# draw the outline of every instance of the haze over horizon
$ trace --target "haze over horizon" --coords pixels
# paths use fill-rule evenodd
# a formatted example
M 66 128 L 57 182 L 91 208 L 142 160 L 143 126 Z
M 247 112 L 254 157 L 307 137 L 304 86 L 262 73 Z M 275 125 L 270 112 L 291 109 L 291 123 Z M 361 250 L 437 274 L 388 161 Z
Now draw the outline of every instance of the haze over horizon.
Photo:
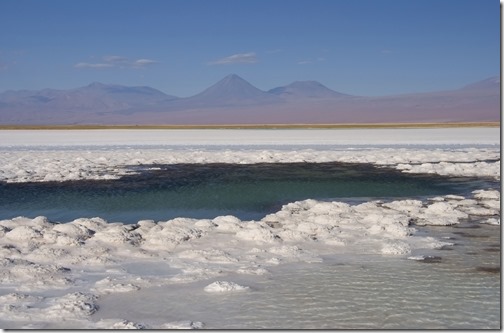
M 263 91 L 285 86 L 295 81 L 316 81 L 337 92 L 361 96 L 381 96 L 452 90 L 497 75 L 500 71 L 500 7 L 497 0 L 412 0 L 406 1 L 376 0 L 280 0 L 236 1 L 220 0 L 123 1 L 3 0 L 0 12 L 1 45 L 0 50 L 0 92 L 11 90 L 71 89 L 85 86 L 92 82 L 130 86 L 150 86 L 173 96 L 188 97 L 198 94 L 230 73 L 235 73 Z
M 322 89 L 328 89 L 329 93 L 341 96 L 376 97 L 383 97 L 401 95 L 405 94 L 434 93 L 442 91 L 450 91 L 459 89 L 476 84 L 480 84 L 483 82 L 494 82 L 495 81 L 500 84 L 500 76 L 494 74 L 493 76 L 482 78 L 476 81 L 463 83 L 452 87 L 447 87 L 443 90 L 426 92 L 418 91 L 414 91 L 406 93 L 391 94 L 374 96 L 370 95 L 353 95 L 345 93 L 345 91 L 337 91 L 315 80 L 295 80 L 291 82 L 286 82 L 281 85 L 265 89 L 261 87 L 252 86 L 264 92 L 267 92 L 277 94 L 286 93 L 283 91 L 287 86 L 291 89 L 299 88 L 300 90 L 307 88 L 307 85 L 315 85 Z M 74 90 L 88 87 L 111 86 L 134 88 L 145 88 L 158 90 L 164 94 L 176 98 L 189 98 L 200 94 L 210 87 L 207 87 L 188 96 L 177 96 L 168 91 L 164 91 L 148 84 L 142 85 L 127 85 L 119 83 L 93 81 L 81 86 L 74 87 L 70 87 L 66 89 L 58 89 L 51 87 L 47 87 L 40 89 L 11 89 L 4 91 L 0 91 L 0 95 L 5 93 L 30 92 L 38 93 L 39 91 L 54 90 Z M 212 83 L 211 85 L 215 84 L 223 80 L 233 77 L 243 80 L 250 84 L 248 80 L 235 73 L 230 73 L 217 81 Z
M 332 90 L 316 81 L 296 81 L 287 85 L 263 91 L 236 74 L 230 74 L 193 96 L 181 98 L 147 86 L 109 85 L 97 82 L 79 88 L 64 90 L 46 89 L 35 91 L 31 90 L 9 91 L 0 94 L 0 125 L 67 124 L 135 124 L 139 125 L 156 124 L 198 124 L 202 125 L 219 124 L 282 124 L 351 123 L 476 122 L 499 121 L 500 77 L 493 77 L 466 85 L 457 89 L 427 93 L 405 94 L 376 97 L 350 95 Z
M 295 80 L 291 82 L 286 82 L 282 85 L 269 88 L 255 87 L 265 92 L 281 93 L 280 89 L 290 86 L 294 87 L 306 84 L 312 84 L 321 86 L 325 89 L 329 89 L 333 93 L 337 95 L 341 95 L 365 97 L 383 97 L 407 94 L 430 93 L 435 93 L 441 91 L 450 91 L 460 89 L 473 84 L 479 84 L 479 82 L 497 80 L 500 84 L 500 76 L 496 75 L 483 78 L 475 81 L 462 83 L 455 86 L 448 86 L 442 90 L 425 92 L 419 91 L 413 91 L 405 93 L 378 95 L 354 95 L 348 94 L 344 91 L 337 91 L 315 80 Z M 147 82 L 143 85 L 127 85 L 119 83 L 93 81 L 83 85 L 64 89 L 57 89 L 53 87 L 46 87 L 39 89 L 9 89 L 4 91 L 0 91 L 0 95 L 5 93 L 22 92 L 24 91 L 35 92 L 47 90 L 71 90 L 94 86 L 118 86 L 134 88 L 143 88 L 141 87 L 157 90 L 169 96 L 180 98 L 189 98 L 200 94 L 209 87 L 207 87 L 188 96 L 177 96 L 168 91 L 164 91 L 148 84 Z M 217 81 L 218 82 L 226 78 L 234 76 L 244 80 L 244 78 L 235 73 L 229 73 L 224 77 Z M 213 82 L 214 85 L 217 82 Z

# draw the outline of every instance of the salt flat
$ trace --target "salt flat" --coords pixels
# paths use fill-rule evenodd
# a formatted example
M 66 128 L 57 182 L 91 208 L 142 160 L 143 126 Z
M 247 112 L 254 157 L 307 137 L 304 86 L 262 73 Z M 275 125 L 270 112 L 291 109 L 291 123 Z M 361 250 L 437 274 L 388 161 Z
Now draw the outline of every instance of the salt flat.
M 233 129 L 196 129 L 144 130 L 140 129 L 88 130 L 0 130 L 0 146 L 61 146 L 84 145 L 211 145 L 298 145 L 302 144 L 341 145 L 388 145 L 399 144 L 403 145 L 442 144 L 500 144 L 500 128 L 486 127 L 472 128 L 462 128 L 374 129 L 288 129 L 280 130 L 266 129 L 262 130 L 250 129 L 245 130 Z
M 179 290 L 186 290 L 199 303 L 224 303 L 233 309 L 244 302 L 252 304 L 263 288 L 260 284 L 275 280 L 274 270 L 286 264 L 323 264 L 327 256 L 357 255 L 359 258 L 385 258 L 396 269 L 428 259 L 440 249 L 454 247 L 456 240 L 427 233 L 421 227 L 454 228 L 473 219 L 477 224 L 498 230 L 500 224 L 500 190 L 481 188 L 466 196 L 449 195 L 420 200 L 417 197 L 384 202 L 375 200 L 354 204 L 308 199 L 287 204 L 258 221 L 242 221 L 232 215 L 212 219 L 175 218 L 167 221 L 142 220 L 135 224 L 109 223 L 99 217 L 53 222 L 44 217 L 20 217 L 0 220 L 0 325 L 5 328 L 219 328 L 219 318 L 193 312 Z M 410 173 L 500 178 L 499 128 L 407 129 L 376 129 L 376 130 L 92 130 L 92 131 L 0 131 L 0 182 L 45 182 L 83 179 L 114 179 L 132 171 L 125 166 L 130 165 L 219 162 L 224 163 L 295 162 L 323 162 L 332 161 L 386 165 Z M 467 319 L 463 311 L 447 311 L 445 318 L 424 318 L 434 328 L 494 328 L 497 324 L 499 297 L 479 299 L 480 290 L 475 290 L 472 314 L 475 310 L 489 325 Z M 422 318 L 391 317 L 388 322 L 374 323 L 376 312 L 370 318 L 353 313 L 360 327 L 422 327 Z M 161 311 L 166 299 L 173 299 L 185 313 Z M 326 322 L 313 320 L 308 328 L 338 328 L 329 315 Z M 457 306 L 459 301 L 436 299 L 441 308 Z M 142 308 L 157 304 L 160 314 L 142 313 Z M 261 322 L 260 315 L 227 326 Z M 351 270 L 336 270 L 335 273 L 348 271 L 348 280 L 360 266 L 350 263 Z M 482 281 L 498 288 L 498 281 L 485 275 Z M 439 312 L 421 308 L 434 317 Z M 366 295 L 353 293 L 358 300 Z

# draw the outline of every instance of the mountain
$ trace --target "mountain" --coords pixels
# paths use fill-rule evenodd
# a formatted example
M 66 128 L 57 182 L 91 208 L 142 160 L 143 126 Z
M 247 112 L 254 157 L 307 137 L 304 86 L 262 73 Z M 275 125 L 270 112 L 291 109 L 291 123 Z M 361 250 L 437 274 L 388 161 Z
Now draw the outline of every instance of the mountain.
M 178 104 L 183 104 L 185 107 L 190 109 L 196 107 L 227 107 L 251 105 L 261 105 L 282 102 L 278 97 L 263 91 L 255 87 L 239 76 L 235 74 L 230 74 L 200 93 L 182 100 L 178 101 Z
M 164 94 L 160 91 L 149 87 L 130 87 L 118 85 L 110 85 L 94 82 L 87 86 L 75 89 L 65 90 L 46 89 L 38 91 L 29 91 L 25 90 L 16 92 L 10 91 L 0 94 L 0 101 L 3 107 L 8 106 L 12 108 L 22 106 L 35 108 L 39 110 L 58 108 L 64 108 L 68 110 L 89 110 L 94 111 L 98 110 L 105 112 L 139 106 L 152 105 L 156 105 L 161 102 L 176 99 L 177 97 Z
M 231 74 L 198 94 L 185 98 L 178 98 L 149 87 L 133 87 L 104 84 L 95 82 L 85 87 L 67 90 L 44 89 L 37 91 L 8 91 L 0 94 L 0 124 L 201 124 L 285 124 L 302 123 L 306 124 L 329 123 L 397 123 L 440 122 L 471 122 L 500 121 L 500 78 L 494 77 L 470 84 L 454 90 L 425 93 L 394 95 L 377 97 L 351 96 L 334 91 L 315 81 L 299 81 L 264 92 L 235 74 Z
M 76 90 L 82 92 L 88 92 L 95 98 L 107 98 L 117 100 L 132 106 L 136 106 L 155 105 L 161 102 L 165 102 L 171 100 L 178 99 L 178 97 L 166 94 L 156 89 L 146 86 L 139 86 L 133 87 L 118 85 L 110 85 L 94 82 L 87 86 Z
M 149 87 L 142 86 L 136 87 L 131 87 L 119 85 L 109 85 L 95 82 L 83 87 L 67 90 L 46 89 L 37 91 L 8 91 L 0 94 L 0 123 L 27 123 L 31 124 L 48 123 L 70 123 L 71 119 L 82 118 L 87 119 L 96 115 L 114 112 L 121 110 L 130 110 L 159 105 L 178 98 Z
M 500 85 L 501 81 L 499 76 L 495 76 L 473 83 L 469 84 L 461 88 L 460 90 L 483 90 L 496 89 L 500 89 Z
M 269 93 L 286 98 L 337 98 L 352 97 L 349 95 L 337 92 L 330 89 L 320 83 L 316 81 L 296 81 L 288 85 L 280 87 L 274 88 L 268 91 Z

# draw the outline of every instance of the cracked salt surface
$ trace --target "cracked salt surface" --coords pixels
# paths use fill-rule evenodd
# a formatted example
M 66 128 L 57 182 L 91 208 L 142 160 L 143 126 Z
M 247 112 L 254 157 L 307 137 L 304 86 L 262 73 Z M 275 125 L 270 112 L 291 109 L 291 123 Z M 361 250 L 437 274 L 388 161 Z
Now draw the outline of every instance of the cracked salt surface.
M 500 328 L 500 255 L 500 190 L 483 188 L 468 195 L 441 195 L 426 200 L 404 199 L 385 202 L 374 200 L 362 203 L 326 202 L 309 199 L 290 203 L 259 221 L 243 221 L 230 215 L 209 219 L 174 218 L 168 221 L 144 220 L 134 224 L 110 223 L 100 218 L 80 218 L 64 224 L 56 224 L 43 217 L 31 218 L 18 217 L 0 221 L 0 327 L 7 328 L 421 328 Z M 392 166 L 411 165 L 407 172 L 431 172 L 460 176 L 483 176 L 500 179 L 499 147 L 445 148 L 378 148 L 366 150 L 308 149 L 296 151 L 271 149 L 267 150 L 189 150 L 117 148 L 104 150 L 96 147 L 75 150 L 70 146 L 62 150 L 10 149 L 0 151 L 0 180 L 8 182 L 114 178 L 129 172 L 126 165 L 223 162 L 240 163 L 309 161 L 313 162 L 336 161 L 367 163 Z

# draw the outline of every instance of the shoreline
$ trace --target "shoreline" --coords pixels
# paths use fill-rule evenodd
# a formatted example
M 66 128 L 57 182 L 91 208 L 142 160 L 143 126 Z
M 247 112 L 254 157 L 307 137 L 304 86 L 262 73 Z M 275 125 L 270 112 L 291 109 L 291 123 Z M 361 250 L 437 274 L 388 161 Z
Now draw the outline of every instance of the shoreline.
M 386 129 L 393 128 L 461 128 L 500 127 L 500 122 L 450 122 L 448 123 L 346 123 L 324 124 L 230 124 L 172 125 L 168 124 L 160 125 L 127 125 L 123 124 L 115 125 L 95 125 L 91 124 L 81 125 L 0 125 L 0 130 L 72 130 L 117 129 L 218 129 L 377 129 L 384 128 Z
M 231 146 L 235 147 L 251 145 L 262 145 L 270 147 L 305 145 L 314 146 L 336 146 L 357 145 L 361 146 L 378 145 L 467 145 L 500 145 L 500 128 L 496 127 L 406 128 L 347 128 L 322 128 L 256 129 L 223 128 L 219 129 L 193 128 L 164 129 L 162 128 L 138 129 L 116 128 L 112 129 L 98 128 L 91 130 L 62 128 L 58 129 L 32 129 L 0 130 L 0 147 L 29 146 L 142 146 L 202 146 Z

